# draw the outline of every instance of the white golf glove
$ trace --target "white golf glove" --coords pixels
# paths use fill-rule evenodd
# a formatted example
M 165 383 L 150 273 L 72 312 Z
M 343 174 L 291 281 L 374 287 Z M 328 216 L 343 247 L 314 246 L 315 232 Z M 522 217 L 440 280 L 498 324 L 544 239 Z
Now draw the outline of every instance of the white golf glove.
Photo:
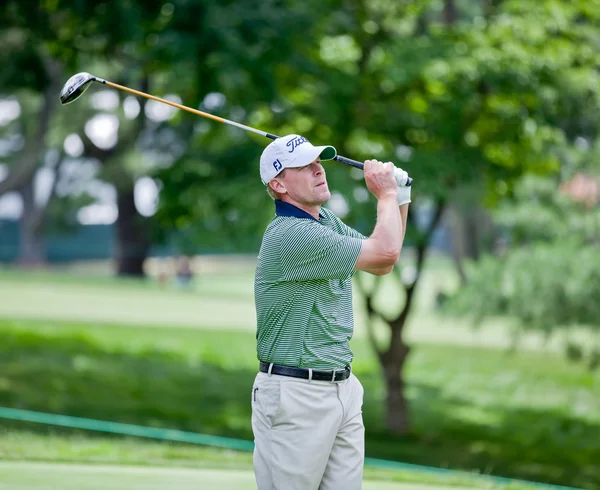
M 394 176 L 398 186 L 398 205 L 406 204 L 411 202 L 411 186 L 406 186 L 408 179 L 408 173 L 405 171 L 395 166 L 394 171 Z

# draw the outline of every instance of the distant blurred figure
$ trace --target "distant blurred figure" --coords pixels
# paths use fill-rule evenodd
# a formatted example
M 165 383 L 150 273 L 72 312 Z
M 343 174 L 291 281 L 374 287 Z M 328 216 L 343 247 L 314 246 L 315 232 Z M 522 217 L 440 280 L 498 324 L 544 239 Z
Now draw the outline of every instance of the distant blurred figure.
M 157 277 L 160 287 L 163 288 L 169 287 L 168 286 L 171 274 L 171 271 L 168 260 L 164 259 L 158 259 L 157 272 Z
M 588 208 L 594 207 L 600 200 L 600 183 L 594 178 L 578 172 L 571 180 L 561 185 L 560 190 L 566 194 L 570 195 L 573 200 L 585 203 Z
M 185 256 L 181 256 L 177 258 L 176 267 L 176 283 L 180 286 L 185 287 L 189 286 L 193 278 L 193 272 L 191 266 L 191 262 L 189 258 Z

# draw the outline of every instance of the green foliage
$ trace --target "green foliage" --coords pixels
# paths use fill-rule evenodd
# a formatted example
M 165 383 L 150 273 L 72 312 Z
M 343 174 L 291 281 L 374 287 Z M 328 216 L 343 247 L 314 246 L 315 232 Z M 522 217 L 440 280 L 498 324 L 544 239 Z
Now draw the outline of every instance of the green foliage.
M 586 92 L 582 79 L 572 76 L 584 65 L 592 74 L 596 41 L 591 27 L 595 19 L 581 18 L 578 25 L 568 24 L 555 33 L 556 11 L 563 9 L 568 19 L 587 6 L 583 3 L 541 2 L 532 9 L 511 1 L 501 3 L 496 14 L 486 19 L 476 17 L 453 28 L 434 21 L 418 22 L 435 10 L 435 2 L 421 2 L 418 7 L 395 4 L 384 9 L 381 3 L 365 6 L 355 23 L 343 24 L 344 33 L 322 39 L 336 54 L 334 64 L 328 50 L 321 49 L 321 60 L 325 70 L 305 85 L 314 93 L 337 106 L 307 102 L 294 111 L 307 111 L 315 117 L 313 126 L 327 125 L 342 143 L 340 147 L 350 149 L 357 159 L 373 156 L 406 165 L 419 184 L 414 189 L 426 194 L 444 194 L 458 182 L 482 183 L 489 188 L 488 199 L 508 193 L 515 178 L 525 172 L 547 173 L 558 169 L 559 160 L 554 152 L 568 141 L 566 127 L 575 117 L 559 120 L 554 117 L 576 107 L 580 116 L 597 94 L 592 87 Z M 564 96 L 560 88 L 573 83 L 571 78 L 577 78 L 580 88 Z M 597 115 L 586 109 L 588 128 L 598 123 Z M 397 152 L 399 145 L 410 148 L 406 164 Z M 361 57 L 355 56 L 356 46 L 361 47 Z M 343 27 L 332 22 L 331 30 Z
M 593 244 L 600 235 L 600 210 L 597 206 L 591 208 L 584 202 L 576 200 L 565 192 L 567 186 L 558 184 L 557 179 L 536 178 L 531 175 L 522 180 L 516 188 L 513 200 L 504 202 L 499 207 L 496 214 L 496 218 L 499 225 L 509 230 L 512 244 L 516 246 L 538 241 L 547 242 L 573 242 L 577 245 L 583 247 Z M 594 180 L 593 176 L 588 178 L 590 183 Z
M 548 337 L 557 331 L 563 331 L 567 340 L 566 355 L 574 361 L 585 359 L 591 369 L 596 367 L 600 344 L 583 346 L 569 338 L 569 327 L 582 326 L 596 332 L 596 337 L 600 332 L 600 262 L 598 258 L 598 237 L 600 233 L 600 207 L 590 207 L 565 194 L 566 187 L 558 186 L 555 180 L 530 177 L 522 181 L 516 189 L 514 201 L 502 204 L 497 214 L 499 223 L 504 226 L 509 239 L 508 250 L 498 256 L 488 256 L 473 266 L 467 284 L 459 291 L 448 307 L 448 311 L 472 315 L 477 323 L 490 316 L 507 315 L 516 321 L 516 337 L 520 332 L 541 331 Z
M 189 13 L 175 5 L 175 14 L 171 35 L 181 36 L 188 42 L 181 57 L 170 60 L 169 72 L 164 79 L 164 87 L 182 95 L 184 103 L 216 115 L 269 130 L 268 120 L 280 98 L 279 73 L 284 65 L 288 71 L 298 71 L 306 61 L 301 52 L 309 49 L 311 42 L 309 35 L 314 3 L 289 0 L 285 2 L 268 1 L 236 2 L 194 5 L 202 25 L 189 25 Z M 156 220 L 159 228 L 155 236 L 163 239 L 169 231 L 176 230 L 180 247 L 194 249 L 193 243 L 225 251 L 233 250 L 256 251 L 260 245 L 261 232 L 274 211 L 272 203 L 260 181 L 258 169 L 259 154 L 269 141 L 251 136 L 242 130 L 225 126 L 215 122 L 182 115 L 168 124 L 178 135 L 176 143 L 186 148 L 154 174 L 163 185 Z
M 460 311 L 468 312 L 476 316 L 479 322 L 486 316 L 507 315 L 518 319 L 523 331 L 536 330 L 550 335 L 557 328 L 579 324 L 597 328 L 600 315 L 600 263 L 598 259 L 598 250 L 594 247 L 583 247 L 575 242 L 536 243 L 509 252 L 501 258 L 487 257 L 474 267 L 468 283 L 459 294 Z
M 256 192 L 257 181 L 262 186 L 258 174 L 258 162 L 261 148 L 249 139 L 212 151 L 208 148 L 192 160 L 189 154 L 184 157 L 171 168 L 157 174 L 164 187 L 160 197 L 162 203 L 155 218 L 162 226 L 158 232 L 162 234 L 175 228 L 178 232 L 175 238 L 179 246 L 194 251 L 199 243 L 205 248 L 223 251 L 242 251 L 251 252 L 259 249 L 261 236 L 258 232 L 274 213 L 274 206 L 263 185 L 262 192 Z
M 543 2 L 525 7 L 517 2 L 502 2 L 485 19 L 477 8 L 463 10 L 456 26 L 442 25 L 439 14 L 440 2 L 421 1 L 404 3 L 380 2 L 358 3 L 338 10 L 333 2 L 324 2 L 300 13 L 313 21 L 302 24 L 302 43 L 290 44 L 273 56 L 273 66 L 246 64 L 244 78 L 253 89 L 249 98 L 225 84 L 220 89 L 228 101 L 217 113 L 279 134 L 299 131 L 315 142 L 333 144 L 341 153 L 359 160 L 374 157 L 406 167 L 415 179 L 414 203 L 428 196 L 447 196 L 458 184 L 484 187 L 483 197 L 490 204 L 511 193 L 515 181 L 524 173 L 546 174 L 557 171 L 563 158 L 577 136 L 595 133 L 598 123 L 597 111 L 590 110 L 598 96 L 596 85 L 586 83 L 586 73 L 593 77 L 597 54 L 594 26 L 599 14 L 585 2 Z M 369 196 L 363 196 L 361 175 L 334 163 L 326 166 L 333 190 L 342 195 L 351 207 L 346 221 L 366 233 L 371 232 L 374 215 Z M 207 224 L 212 221 L 223 221 L 223 217 L 209 217 L 211 206 L 193 207 L 175 191 L 163 193 L 161 224 L 197 228 L 199 239 L 207 239 Z M 236 157 L 249 172 L 244 196 L 262 211 L 247 227 L 257 240 L 271 208 L 256 175 L 256 155 L 267 142 L 257 142 L 254 151 Z M 207 134 L 190 147 L 202 149 L 200 156 L 189 155 L 177 165 L 214 164 L 220 166 L 228 163 L 218 156 L 227 140 L 237 147 L 248 135 L 235 136 L 231 131 L 205 130 Z M 214 193 L 207 184 L 213 177 L 193 178 L 194 171 L 189 169 L 184 192 L 222 202 L 214 210 L 239 209 L 234 192 L 231 198 Z M 174 166 L 159 175 L 167 187 L 181 178 L 171 178 L 183 172 Z M 270 72 L 269 91 L 261 93 L 262 84 L 260 72 Z M 238 229 L 231 235 L 221 235 L 225 242 L 244 229 Z M 243 113 L 232 102 L 242 103 Z
M 0 25 L 4 49 L 0 59 L 4 67 L 0 81 L 0 93 L 6 90 L 17 91 L 27 88 L 36 91 L 43 91 L 49 80 L 44 61 L 54 58 L 70 71 L 81 70 L 80 62 L 118 55 L 127 41 L 143 42 L 143 33 L 151 29 L 160 13 L 162 1 L 146 0 L 142 3 L 132 2 L 110 2 L 99 0 L 82 2 L 78 0 L 60 0 L 43 2 L 34 9 L 30 4 L 16 0 L 8 0 L 1 5 Z
M 517 178 L 524 173 L 553 173 L 577 136 L 594 137 L 598 128 L 597 40 L 598 1 L 490 2 L 488 11 L 477 2 L 457 2 L 457 17 L 453 23 L 443 16 L 444 2 L 429 0 L 360 2 L 254 0 L 246 2 L 193 0 L 130 2 L 62 0 L 43 3 L 39 9 L 29 9 L 27 3 L 9 0 L 0 9 L 3 71 L 0 80 L 0 92 L 22 97 L 23 89 L 37 97 L 49 83 L 48 58 L 60 64 L 64 81 L 71 72 L 85 70 L 136 88 L 145 85 L 155 95 L 178 94 L 183 103 L 279 134 L 300 131 L 316 143 L 331 143 L 343 154 L 360 160 L 374 157 L 406 167 L 415 179 L 414 200 L 451 194 L 458 184 L 482 186 L 488 203 L 510 193 Z M 132 187 L 134 178 L 155 173 L 163 188 L 157 220 L 160 231 L 179 229 L 194 241 L 244 242 L 253 249 L 272 210 L 257 173 L 257 156 L 268 141 L 181 112 L 160 124 L 141 117 L 128 121 L 120 109 L 108 112 L 120 117 L 119 145 L 114 152 L 100 153 L 101 160 L 112 160 L 118 170 L 105 168 L 101 177 L 116 185 Z M 350 204 L 349 223 L 368 233 L 373 223 L 373 207 L 365 204 L 361 174 L 333 163 L 327 167 L 333 188 Z M 80 101 L 57 112 L 65 117 L 54 118 L 49 145 L 58 148 L 70 132 L 81 133 L 87 119 L 106 110 L 90 109 L 89 102 Z M 244 223 L 231 219 L 248 208 L 261 210 Z M 93 147 L 83 155 L 99 158 Z

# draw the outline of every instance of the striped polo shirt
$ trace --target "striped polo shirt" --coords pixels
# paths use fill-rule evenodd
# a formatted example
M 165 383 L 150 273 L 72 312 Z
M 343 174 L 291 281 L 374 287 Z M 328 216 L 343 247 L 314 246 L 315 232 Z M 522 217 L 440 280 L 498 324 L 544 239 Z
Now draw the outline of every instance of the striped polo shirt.
M 264 235 L 258 258 L 255 279 L 255 303 L 257 318 L 257 354 L 259 360 L 290 366 L 329 370 L 342 368 L 351 363 L 353 356 L 349 343 L 353 333 L 352 282 L 353 270 L 360 253 L 364 236 L 346 225 L 329 210 L 322 207 L 318 221 L 299 208 L 282 201 L 275 201 L 276 215 L 268 225 Z

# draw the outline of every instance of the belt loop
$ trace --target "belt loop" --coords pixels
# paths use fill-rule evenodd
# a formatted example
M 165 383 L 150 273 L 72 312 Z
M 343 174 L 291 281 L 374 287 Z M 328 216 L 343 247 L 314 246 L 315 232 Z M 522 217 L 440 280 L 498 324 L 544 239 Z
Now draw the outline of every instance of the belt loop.
M 308 380 L 309 384 L 312 380 L 313 372 L 312 368 L 308 368 L 309 375 Z
M 335 382 L 335 377 L 337 369 L 336 371 L 335 368 L 332 372 L 332 377 L 331 381 L 332 383 Z
M 269 364 L 268 372 L 267 372 L 269 377 L 273 376 L 272 375 L 273 362 Z

